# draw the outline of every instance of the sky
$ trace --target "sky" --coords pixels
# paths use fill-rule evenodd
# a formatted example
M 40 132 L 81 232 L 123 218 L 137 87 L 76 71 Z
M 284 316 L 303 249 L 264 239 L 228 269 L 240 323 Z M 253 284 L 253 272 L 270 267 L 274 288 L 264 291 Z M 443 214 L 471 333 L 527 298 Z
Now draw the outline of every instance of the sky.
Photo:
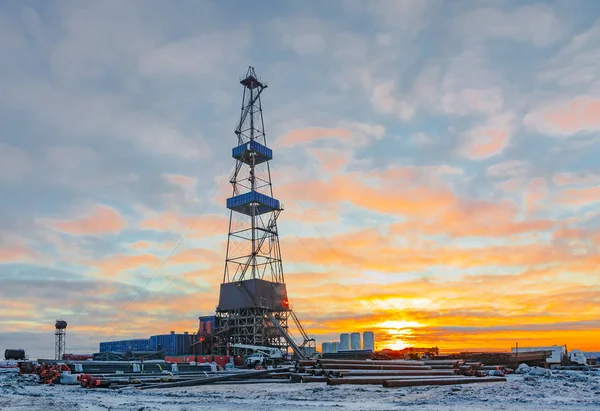
M 228 216 L 224 201 L 231 193 L 232 152 L 242 96 L 241 77 L 250 65 L 269 86 L 261 95 L 267 143 L 273 149 L 272 174 L 275 196 L 285 205 L 278 224 L 290 304 L 316 342 L 337 340 L 340 332 L 375 331 L 376 347 L 437 346 L 446 351 L 488 349 L 508 351 L 513 346 L 565 344 L 570 348 L 598 351 L 600 338 L 600 3 L 582 0 L 556 1 L 285 1 L 178 1 L 38 1 L 0 2 L 0 348 L 24 348 L 33 356 L 53 356 L 53 326 L 57 317 L 68 321 L 67 352 L 97 352 L 99 342 L 198 329 L 197 317 L 214 312 L 223 275 Z

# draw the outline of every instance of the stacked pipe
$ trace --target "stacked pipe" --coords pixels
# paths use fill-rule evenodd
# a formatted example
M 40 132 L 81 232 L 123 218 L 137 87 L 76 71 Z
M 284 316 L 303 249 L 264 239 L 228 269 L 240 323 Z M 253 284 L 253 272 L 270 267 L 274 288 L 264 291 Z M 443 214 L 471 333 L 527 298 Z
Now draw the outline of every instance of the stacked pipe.
M 422 361 L 385 360 L 384 361 L 370 360 L 318 359 L 320 360 L 301 360 L 296 365 L 296 372 L 291 375 L 290 380 L 294 382 L 310 383 L 324 382 L 330 385 L 352 384 L 357 385 L 368 385 L 375 384 L 387 387 L 404 386 L 462 384 L 474 382 L 494 382 L 505 381 L 504 377 L 496 378 L 487 377 L 487 373 L 479 369 L 483 366 L 480 362 L 467 364 L 461 359 Z
M 109 374 L 90 374 L 84 373 L 77 376 L 77 380 L 83 388 L 117 388 L 125 386 L 134 386 L 140 389 L 182 387 L 215 383 L 235 382 L 242 383 L 253 383 L 253 384 L 265 382 L 271 383 L 290 382 L 289 378 L 291 374 L 290 370 L 286 368 L 276 368 L 267 370 L 237 371 L 199 372 L 186 372 L 174 374 L 169 373 L 159 374 L 153 373 L 141 374 L 137 373 Z
M 171 370 L 172 364 L 164 361 L 156 360 L 143 362 L 137 361 L 69 361 L 49 360 L 38 360 L 39 363 L 57 366 L 64 364 L 72 371 L 89 374 L 137 373 L 160 373 Z M 208 363 L 194 364 L 179 363 L 176 368 L 181 372 L 204 372 L 213 371 L 213 365 Z M 21 373 L 31 373 L 35 372 L 35 366 L 28 368 L 22 367 Z

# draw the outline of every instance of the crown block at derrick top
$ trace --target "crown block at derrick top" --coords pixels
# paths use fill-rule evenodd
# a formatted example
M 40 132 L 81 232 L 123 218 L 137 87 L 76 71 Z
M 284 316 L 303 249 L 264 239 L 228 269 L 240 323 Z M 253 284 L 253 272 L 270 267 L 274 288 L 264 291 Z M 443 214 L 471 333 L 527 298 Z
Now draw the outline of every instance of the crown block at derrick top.
M 219 311 L 254 308 L 264 308 L 275 311 L 285 311 L 289 309 L 286 285 L 283 283 L 279 283 L 258 279 L 252 279 L 229 283 L 224 283 L 220 285 Z
M 246 164 L 251 165 L 254 157 L 254 164 L 257 165 L 263 163 L 267 161 L 272 160 L 272 150 L 265 146 L 259 143 L 255 139 L 233 148 L 232 151 L 232 157 Z
M 254 209 L 254 215 L 258 215 L 281 209 L 279 201 L 264 194 L 255 191 L 251 191 L 246 193 L 236 196 L 227 199 L 227 208 L 240 213 L 248 215 L 252 215 L 252 209 Z

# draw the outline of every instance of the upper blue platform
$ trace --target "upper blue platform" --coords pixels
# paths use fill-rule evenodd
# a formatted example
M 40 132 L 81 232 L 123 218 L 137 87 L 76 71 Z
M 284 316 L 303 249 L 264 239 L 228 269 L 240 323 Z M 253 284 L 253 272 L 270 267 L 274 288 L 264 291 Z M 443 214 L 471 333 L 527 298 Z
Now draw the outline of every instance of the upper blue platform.
M 272 150 L 254 140 L 248 142 L 233 148 L 232 153 L 232 157 L 247 164 L 252 164 L 252 159 L 254 156 L 254 164 L 259 164 L 268 161 L 272 159 Z
M 226 204 L 228 209 L 248 215 L 252 215 L 252 210 L 254 207 L 254 215 L 258 215 L 281 209 L 280 206 L 279 200 L 255 191 L 251 191 L 246 193 L 233 197 L 227 199 Z

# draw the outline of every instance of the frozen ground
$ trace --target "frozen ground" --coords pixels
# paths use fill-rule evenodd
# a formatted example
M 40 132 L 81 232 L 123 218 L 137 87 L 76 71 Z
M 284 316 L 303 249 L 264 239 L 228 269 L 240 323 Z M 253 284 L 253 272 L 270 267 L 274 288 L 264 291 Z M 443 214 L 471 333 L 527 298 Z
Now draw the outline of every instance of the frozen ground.
M 327 386 L 322 383 L 200 386 L 191 388 L 150 390 L 146 391 L 130 390 L 83 389 L 78 386 L 44 386 L 33 381 L 35 377 L 19 375 L 13 372 L 0 373 L 0 410 L 43 410 L 47 411 L 71 409 L 82 410 L 194 410 L 199 409 L 223 411 L 228 410 L 244 411 L 259 410 L 414 410 L 416 405 L 420 411 L 447 410 L 537 410 L 600 410 L 600 372 L 593 375 L 581 372 L 555 372 L 551 377 L 510 375 L 506 383 L 479 384 L 456 386 L 398 388 L 387 389 L 379 386 Z

